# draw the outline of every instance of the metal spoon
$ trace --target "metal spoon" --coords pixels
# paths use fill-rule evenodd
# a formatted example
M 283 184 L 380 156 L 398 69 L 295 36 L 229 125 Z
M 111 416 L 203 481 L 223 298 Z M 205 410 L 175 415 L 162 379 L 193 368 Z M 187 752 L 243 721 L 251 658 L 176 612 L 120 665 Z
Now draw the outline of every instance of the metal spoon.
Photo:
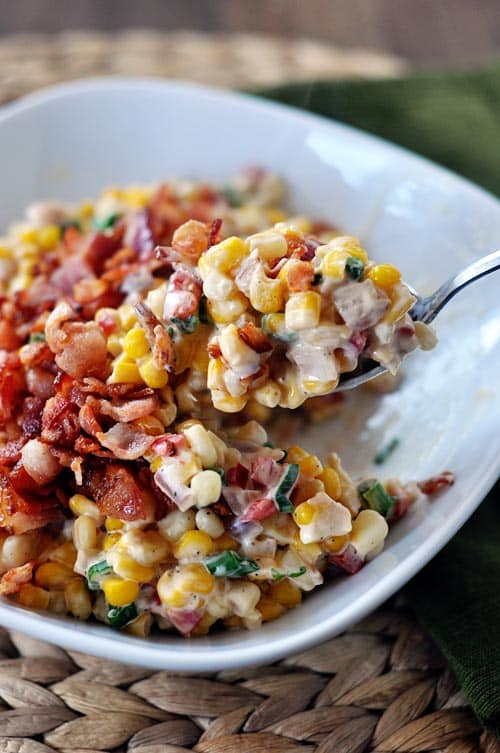
M 475 261 L 454 275 L 429 296 L 421 297 L 411 286 L 407 285 L 410 291 L 417 299 L 409 313 L 414 321 L 420 321 L 426 324 L 431 323 L 441 310 L 458 292 L 471 283 L 490 273 L 500 269 L 500 249 Z M 363 359 L 355 371 L 341 375 L 336 391 L 341 391 L 353 389 L 387 372 L 387 368 L 370 359 Z

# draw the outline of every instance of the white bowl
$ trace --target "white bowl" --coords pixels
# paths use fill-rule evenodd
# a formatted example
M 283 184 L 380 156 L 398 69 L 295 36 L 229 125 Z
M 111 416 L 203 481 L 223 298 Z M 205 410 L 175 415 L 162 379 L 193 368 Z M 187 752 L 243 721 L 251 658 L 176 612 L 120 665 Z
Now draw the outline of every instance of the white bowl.
M 75 83 L 46 90 L 4 108 L 0 115 L 0 164 L 2 168 L 0 228 L 21 215 L 28 202 L 42 198 L 80 199 L 93 196 L 105 185 L 160 180 L 171 175 L 198 176 L 222 181 L 247 163 L 262 164 L 281 174 L 289 182 L 293 204 L 305 213 L 325 218 L 363 239 L 373 256 L 399 264 L 407 281 L 427 293 L 463 264 L 500 245 L 500 202 L 472 184 L 412 154 L 348 127 L 255 98 L 183 84 L 157 81 L 108 79 Z M 322 450 L 337 446 L 352 473 L 374 473 L 371 463 L 375 449 L 395 435 L 401 438 L 400 446 L 382 469 L 383 474 L 421 479 L 447 468 L 456 473 L 456 484 L 426 508 L 421 507 L 392 529 L 385 552 L 355 576 L 343 578 L 312 593 L 299 608 L 253 632 L 230 632 L 189 640 L 167 634 L 143 641 L 101 626 L 36 613 L 4 602 L 0 604 L 1 624 L 74 649 L 133 663 L 179 671 L 216 670 L 240 665 L 264 664 L 334 636 L 370 611 L 407 582 L 458 530 L 494 483 L 500 469 L 500 347 L 500 311 L 497 280 L 489 277 L 463 292 L 436 321 L 440 344 L 434 352 L 413 354 L 407 363 L 405 382 L 398 392 L 379 398 L 358 394 L 356 404 L 347 405 L 342 417 L 308 432 L 304 441 Z

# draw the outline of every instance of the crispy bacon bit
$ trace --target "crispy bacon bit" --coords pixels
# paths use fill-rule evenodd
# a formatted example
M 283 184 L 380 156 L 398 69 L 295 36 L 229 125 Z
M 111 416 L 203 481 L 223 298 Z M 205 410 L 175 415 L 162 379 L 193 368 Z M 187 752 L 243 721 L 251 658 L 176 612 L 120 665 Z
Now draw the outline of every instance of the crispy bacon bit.
M 437 493 L 450 486 L 454 484 L 454 474 L 449 471 L 445 471 L 437 475 L 429 478 L 423 481 L 418 483 L 418 485 L 422 492 L 427 495 L 432 495 Z
M 209 237 L 208 244 L 208 248 L 220 242 L 221 238 L 221 230 L 223 222 L 222 218 L 216 218 L 211 224 Z
M 101 279 L 82 279 L 75 284 L 73 290 L 73 298 L 77 303 L 84 304 L 94 301 L 106 293 L 108 289 L 108 283 Z
M 28 562 L 20 566 L 10 569 L 3 574 L 0 579 L 0 595 L 11 595 L 17 593 L 20 589 L 22 585 L 31 581 L 34 565 L 34 561 L 28 561 Z
M 149 308 L 145 303 L 139 302 L 135 306 L 138 319 L 144 328 L 150 345 L 152 349 L 152 353 L 155 364 L 158 368 L 164 368 L 168 371 L 172 371 L 175 366 L 175 351 L 172 339 L 164 325 Z
M 210 245 L 209 240 L 211 236 L 211 228 L 209 224 L 200 222 L 196 220 L 188 220 L 174 231 L 172 239 L 172 247 L 189 263 L 196 264 L 200 256 Z
M 306 241 L 302 238 L 300 234 L 292 230 L 288 230 L 285 234 L 288 250 L 288 255 L 292 258 L 304 261 L 310 261 L 315 256 L 315 249 L 311 248 L 308 248 Z
M 92 436 L 96 436 L 102 432 L 102 428 L 96 418 L 93 408 L 87 403 L 82 406 L 79 412 L 78 420 L 81 427 L 84 431 Z
M 83 253 L 83 260 L 91 267 L 95 274 L 100 275 L 104 268 L 106 261 L 116 253 L 120 249 L 123 236 L 124 227 L 121 223 L 117 223 L 110 234 L 97 232 L 91 236 Z
M 152 256 L 156 244 L 155 244 L 147 210 L 141 210 L 132 214 L 129 219 L 123 242 L 124 246 L 131 248 L 139 255 L 139 259 L 146 260 Z
M 15 328 L 11 322 L 4 320 L 0 320 L 0 347 L 5 350 L 12 351 L 19 347 L 22 343 L 22 339 L 17 334 Z
M 192 270 L 184 266 L 179 265 L 174 273 L 168 282 L 163 314 L 163 320 L 168 321 L 175 317 L 185 319 L 197 312 L 202 293 L 202 285 L 201 281 Z
M 19 359 L 15 353 L 6 355 L 2 363 L 0 355 L 0 423 L 5 423 L 14 416 L 21 399 L 24 388 L 24 376 L 20 364 Z
M 220 347 L 218 342 L 214 341 L 207 344 L 207 351 L 210 357 L 213 358 L 220 358 L 222 354 L 221 351 Z
M 107 400 L 94 398 L 90 395 L 87 399 L 87 404 L 99 415 L 110 417 L 113 421 L 126 423 L 146 417 L 159 407 L 159 399 L 155 394 L 144 398 L 135 399 L 129 398 L 119 405 L 115 405 Z
M 45 441 L 51 444 L 58 444 L 69 447 L 72 447 L 80 432 L 80 428 L 76 411 L 75 406 L 61 395 L 58 395 L 46 401 L 42 416 L 42 429 L 41 438 Z
M 135 481 L 132 471 L 123 465 L 110 462 L 104 466 L 96 465 L 84 469 L 82 486 L 85 491 L 96 503 L 103 514 L 118 518 L 127 521 L 141 520 L 146 518 L 148 510 L 142 491 Z
M 18 492 L 13 485 L 6 470 L 0 467 L 0 527 L 9 528 L 15 534 L 19 534 L 42 527 L 50 523 L 58 521 L 61 517 L 61 511 L 57 500 L 53 498 L 37 498 L 32 495 Z
M 260 328 L 256 327 L 253 322 L 245 322 L 242 326 L 238 328 L 238 334 L 242 341 L 259 354 L 271 351 L 272 349 L 272 345 L 270 340 Z
M 167 612 L 167 616 L 170 621 L 179 632 L 185 636 L 189 636 L 199 623 L 202 617 L 202 611 L 183 609 L 169 609 Z
M 154 439 L 152 446 L 152 448 L 156 454 L 163 457 L 174 456 L 182 449 L 187 448 L 187 441 L 184 434 L 175 434 L 171 433 Z
M 155 438 L 137 429 L 129 424 L 117 423 L 105 433 L 99 432 L 96 436 L 102 446 L 112 451 L 115 457 L 122 460 L 135 460 L 143 456 L 153 443 Z
M 312 264 L 308 261 L 297 260 L 295 263 L 291 263 L 289 267 L 287 265 L 287 281 L 289 289 L 293 292 L 300 292 L 309 290 L 314 280 L 314 269 Z
M 227 470 L 226 475 L 228 485 L 230 486 L 234 485 L 245 489 L 249 479 L 249 470 L 245 466 L 239 463 L 237 465 Z
M 62 469 L 56 459 L 52 456 L 49 446 L 38 439 L 30 439 L 23 447 L 21 455 L 23 465 L 26 471 L 36 483 L 42 486 L 54 480 Z
M 54 354 L 58 367 L 74 378 L 79 379 L 88 376 L 106 377 L 109 370 L 106 340 L 102 331 L 95 322 L 84 323 L 70 320 L 75 319 L 75 314 L 68 301 L 61 301 L 54 309 L 49 316 L 46 323 L 45 332 L 47 343 Z
M 277 509 L 273 500 L 268 498 L 260 498 L 252 502 L 251 502 L 247 509 L 240 518 L 241 522 L 257 521 L 265 519 L 276 513 Z
M 21 422 L 21 426 L 23 433 L 26 437 L 31 438 L 38 436 L 41 432 L 42 420 L 42 413 L 44 406 L 44 400 L 40 397 L 26 397 L 23 403 Z
M 334 555 L 330 555 L 329 560 L 330 563 L 344 570 L 352 575 L 358 572 L 364 566 L 364 561 L 353 546 L 350 543 L 342 553 Z

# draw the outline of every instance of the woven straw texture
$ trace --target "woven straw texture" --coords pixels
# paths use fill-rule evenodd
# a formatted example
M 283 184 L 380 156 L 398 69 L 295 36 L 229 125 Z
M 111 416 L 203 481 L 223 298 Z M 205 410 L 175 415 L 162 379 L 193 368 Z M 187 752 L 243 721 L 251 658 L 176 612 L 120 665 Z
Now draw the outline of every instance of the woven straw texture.
M 500 745 L 481 731 L 445 662 L 408 613 L 389 605 L 347 633 L 316 648 L 272 666 L 193 677 L 171 675 L 68 652 L 21 635 L 0 631 L 0 753 L 48 753 L 53 750 L 76 753 L 110 750 L 138 753 L 280 753 L 361 753 L 365 751 L 473 753 L 500 753 Z M 309 40 L 280 40 L 252 35 L 219 36 L 187 32 L 125 31 L 113 35 L 69 31 L 55 36 L 16 36 L 0 39 L 0 103 L 47 85 L 84 76 L 108 74 L 167 76 L 232 87 L 252 87 L 315 78 L 396 76 L 406 70 L 404 60 L 365 51 L 344 51 Z
M 0 38 L 0 102 L 12 99 L 40 87 L 66 80 L 95 75 L 129 75 L 170 77 L 229 87 L 255 87 L 282 83 L 286 81 L 322 78 L 395 76 L 405 71 L 406 63 L 394 56 L 360 50 L 345 50 L 307 39 L 288 40 L 249 34 L 216 35 L 193 32 L 159 32 L 152 30 L 130 30 L 112 34 L 68 31 L 57 35 L 16 35 Z
M 79 753 L 113 749 L 136 753 L 334 753 L 445 751 L 449 753 L 500 753 L 500 744 L 483 733 L 439 653 L 404 610 L 384 607 L 340 637 L 272 666 L 226 671 L 213 675 L 181 676 L 117 663 L 61 649 L 18 634 L 0 633 L 0 732 L 0 751 L 7 753 L 48 753 L 52 750 Z

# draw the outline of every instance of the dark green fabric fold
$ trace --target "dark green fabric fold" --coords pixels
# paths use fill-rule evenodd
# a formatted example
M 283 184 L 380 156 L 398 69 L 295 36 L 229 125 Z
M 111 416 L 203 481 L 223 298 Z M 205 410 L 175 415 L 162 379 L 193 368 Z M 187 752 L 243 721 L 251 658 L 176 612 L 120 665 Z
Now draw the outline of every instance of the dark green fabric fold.
M 500 62 L 483 70 L 468 73 L 420 74 L 397 80 L 324 82 L 292 84 L 257 92 L 262 96 L 333 118 L 386 138 L 441 163 L 500 195 Z M 500 485 L 496 486 L 473 517 L 460 532 L 408 586 L 406 592 L 422 624 L 432 635 L 450 663 L 479 720 L 491 733 L 500 736 Z

